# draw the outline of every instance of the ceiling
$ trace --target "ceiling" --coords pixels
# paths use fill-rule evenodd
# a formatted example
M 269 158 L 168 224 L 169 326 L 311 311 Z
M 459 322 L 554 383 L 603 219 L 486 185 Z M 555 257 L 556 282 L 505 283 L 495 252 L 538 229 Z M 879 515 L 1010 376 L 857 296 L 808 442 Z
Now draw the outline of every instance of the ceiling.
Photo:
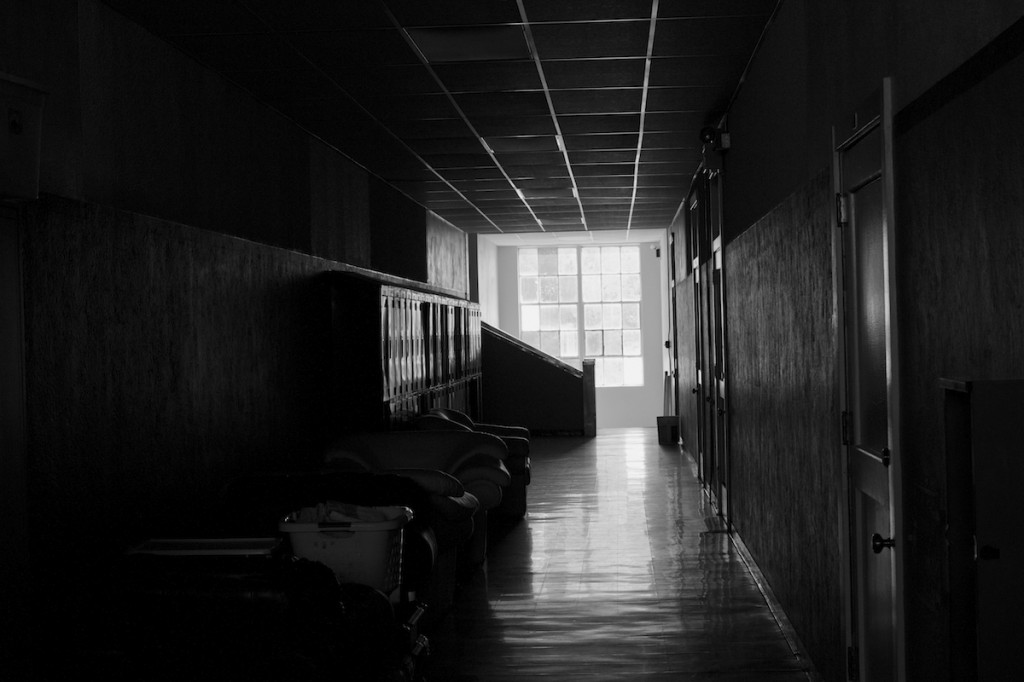
M 675 216 L 701 158 L 701 128 L 718 123 L 728 107 L 778 0 L 175 0 L 105 0 L 107 4 L 243 88 L 465 232 L 500 234 L 594 230 L 665 229 Z

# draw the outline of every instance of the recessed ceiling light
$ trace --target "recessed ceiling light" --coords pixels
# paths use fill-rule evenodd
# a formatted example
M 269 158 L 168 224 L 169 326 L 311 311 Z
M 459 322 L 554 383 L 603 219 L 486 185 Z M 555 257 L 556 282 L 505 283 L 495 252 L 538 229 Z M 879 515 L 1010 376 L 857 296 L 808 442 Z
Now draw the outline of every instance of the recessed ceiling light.
M 429 63 L 462 62 L 533 59 L 521 25 L 500 25 L 494 26 L 449 27 L 438 28 L 432 27 L 407 29 L 408 34 Z

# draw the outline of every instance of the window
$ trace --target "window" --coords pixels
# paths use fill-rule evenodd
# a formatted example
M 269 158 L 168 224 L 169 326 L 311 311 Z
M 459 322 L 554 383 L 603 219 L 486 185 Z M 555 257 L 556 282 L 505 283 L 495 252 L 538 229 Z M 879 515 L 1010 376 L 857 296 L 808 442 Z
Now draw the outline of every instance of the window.
M 595 382 L 597 386 L 643 386 L 643 365 L 641 335 L 641 293 L 640 250 L 638 246 L 584 246 L 575 247 L 521 248 L 518 253 L 520 320 L 520 336 L 523 341 L 578 368 L 582 367 L 582 358 L 595 358 Z

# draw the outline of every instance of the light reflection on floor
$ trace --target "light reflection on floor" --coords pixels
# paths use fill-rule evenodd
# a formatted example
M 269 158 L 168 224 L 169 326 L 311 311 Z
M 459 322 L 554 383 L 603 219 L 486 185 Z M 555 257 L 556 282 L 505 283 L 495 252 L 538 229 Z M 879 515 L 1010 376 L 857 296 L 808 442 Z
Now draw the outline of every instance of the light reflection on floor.
M 535 439 L 528 517 L 491 545 L 487 568 L 460 590 L 453 615 L 434 637 L 434 652 L 428 666 L 428 680 L 483 681 L 521 680 L 535 678 L 566 680 L 757 680 L 794 682 L 808 679 L 728 536 L 721 531 L 695 480 L 690 462 L 675 449 L 657 445 L 656 429 L 603 430 L 595 439 Z

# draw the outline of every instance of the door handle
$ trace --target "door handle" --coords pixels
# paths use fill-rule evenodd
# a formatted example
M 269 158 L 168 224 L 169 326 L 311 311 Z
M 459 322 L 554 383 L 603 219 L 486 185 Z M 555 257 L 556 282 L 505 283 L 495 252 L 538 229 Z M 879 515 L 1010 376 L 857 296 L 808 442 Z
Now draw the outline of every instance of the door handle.
M 871 543 L 872 551 L 876 554 L 880 554 L 883 549 L 887 548 L 891 549 L 895 547 L 895 542 L 894 538 L 883 538 L 879 533 L 874 533 L 871 538 Z

